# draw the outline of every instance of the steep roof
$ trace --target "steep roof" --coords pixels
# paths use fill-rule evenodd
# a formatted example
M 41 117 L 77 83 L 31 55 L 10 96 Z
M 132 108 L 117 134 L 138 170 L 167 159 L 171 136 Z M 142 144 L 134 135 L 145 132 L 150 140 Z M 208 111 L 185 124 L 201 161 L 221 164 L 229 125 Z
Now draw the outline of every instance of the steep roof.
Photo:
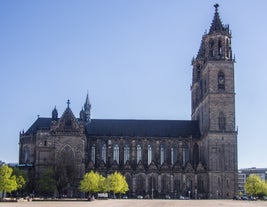
M 185 137 L 200 138 L 200 133 L 199 128 L 198 121 L 171 120 L 131 120 L 109 119 L 92 119 L 90 123 L 87 126 L 87 132 L 89 136 L 128 136 L 132 137 L 136 136 L 141 137 Z M 49 130 L 51 124 L 52 118 L 38 118 L 26 132 L 25 134 L 29 134 L 34 133 L 38 130 Z
M 51 128 L 50 127 L 52 119 L 50 118 L 41 118 L 39 117 L 26 132 L 25 134 L 29 134 L 34 133 L 38 130 L 45 129 L 47 130 Z
M 191 121 L 169 120 L 124 120 L 102 119 L 92 119 L 90 123 L 87 127 L 87 131 L 89 135 L 102 136 L 129 136 L 152 137 L 188 137 L 192 136 L 194 138 L 199 138 L 200 136 L 199 126 L 197 121 Z

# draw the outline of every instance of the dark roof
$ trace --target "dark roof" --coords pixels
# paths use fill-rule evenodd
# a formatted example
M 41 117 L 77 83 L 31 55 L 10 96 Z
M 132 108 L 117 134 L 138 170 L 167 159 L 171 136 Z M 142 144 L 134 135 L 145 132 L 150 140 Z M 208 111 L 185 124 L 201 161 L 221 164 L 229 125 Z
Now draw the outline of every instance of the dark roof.
M 26 134 L 29 134 L 34 133 L 38 130 L 43 129 L 50 129 L 50 127 L 52 119 L 50 118 L 41 118 L 39 117 L 26 132 Z
M 102 136 L 128 136 L 151 137 L 188 137 L 192 136 L 194 138 L 199 138 L 200 136 L 199 126 L 197 121 L 190 121 L 168 120 L 122 120 L 92 119 L 90 123 L 87 127 L 87 131 L 89 135 Z
M 87 126 L 87 132 L 89 135 L 102 136 L 125 136 L 154 137 L 188 137 L 199 138 L 200 136 L 198 121 L 169 120 L 128 120 L 98 119 L 92 119 L 90 123 Z M 49 131 L 52 119 L 50 118 L 38 118 L 27 131 L 26 134 L 30 134 L 42 129 Z

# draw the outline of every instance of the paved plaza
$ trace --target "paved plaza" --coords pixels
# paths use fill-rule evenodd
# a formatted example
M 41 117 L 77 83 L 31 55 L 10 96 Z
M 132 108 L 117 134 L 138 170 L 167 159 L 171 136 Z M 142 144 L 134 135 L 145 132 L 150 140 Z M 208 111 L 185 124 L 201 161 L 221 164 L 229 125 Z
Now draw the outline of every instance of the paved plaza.
M 96 200 L 92 202 L 82 201 L 70 201 L 66 202 L 62 201 L 56 201 L 50 202 L 46 201 L 38 202 L 18 202 L 0 203 L 0 207 L 180 207 L 178 206 L 185 207 L 242 207 L 267 207 L 267 201 L 245 201 L 223 200 L 155 200 L 134 200 L 130 199 L 124 200 L 114 200 L 110 199 L 108 200 Z

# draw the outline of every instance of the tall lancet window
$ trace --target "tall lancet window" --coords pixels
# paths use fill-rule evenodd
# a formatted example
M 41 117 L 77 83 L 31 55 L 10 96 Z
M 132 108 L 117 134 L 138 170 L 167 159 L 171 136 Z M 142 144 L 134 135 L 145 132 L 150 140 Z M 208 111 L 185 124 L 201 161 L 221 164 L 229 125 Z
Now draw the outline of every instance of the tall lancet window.
M 128 161 L 130 160 L 130 149 L 128 145 L 125 145 L 124 148 L 124 164 Z
M 185 165 L 189 160 L 189 148 L 188 144 L 183 144 L 182 149 L 183 166 L 185 166 Z
M 223 91 L 225 90 L 225 76 L 223 72 L 221 70 L 218 74 L 218 90 Z
M 95 164 L 95 144 L 93 144 L 91 148 L 91 159 Z
M 221 56 L 222 56 L 222 40 L 220 39 L 218 43 L 218 55 Z
M 151 145 L 148 145 L 148 165 L 151 164 L 152 160 L 152 149 Z
M 210 57 L 214 57 L 214 42 L 215 41 L 211 40 L 209 42 L 209 53 Z
M 230 57 L 229 52 L 229 39 L 227 37 L 226 42 L 226 57 L 229 58 Z
M 177 159 L 177 150 L 176 146 L 173 146 L 171 149 L 171 164 L 174 165 L 176 163 Z
M 29 163 L 30 161 L 30 151 L 29 147 L 25 147 L 24 150 L 24 163 Z
M 142 149 L 140 144 L 138 144 L 137 147 L 137 163 L 142 160 Z
M 160 150 L 160 164 L 162 165 L 164 163 L 165 159 L 165 149 L 163 145 L 161 145 Z
M 106 164 L 106 144 L 104 144 L 102 145 L 101 154 L 101 158 Z
M 113 150 L 113 160 L 117 162 L 119 165 L 119 148 L 118 144 L 115 144 Z

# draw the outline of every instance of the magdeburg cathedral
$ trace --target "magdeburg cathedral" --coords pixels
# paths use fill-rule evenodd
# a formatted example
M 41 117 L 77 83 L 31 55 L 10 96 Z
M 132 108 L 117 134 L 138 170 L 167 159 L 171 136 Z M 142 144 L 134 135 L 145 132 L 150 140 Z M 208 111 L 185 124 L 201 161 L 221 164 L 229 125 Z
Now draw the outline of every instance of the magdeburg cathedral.
M 52 112 L 51 117 L 39 117 L 26 132 L 20 132 L 19 145 L 19 165 L 22 169 L 26 170 L 31 181 L 30 190 L 35 193 L 39 191 L 37 181 L 46 169 L 53 169 L 55 176 L 58 194 L 73 197 L 81 196 L 79 189 L 79 184 L 85 173 L 92 170 L 106 176 L 116 171 L 120 172 L 125 176 L 129 186 L 128 197 L 134 198 L 139 195 L 156 198 L 163 198 L 167 196 L 177 199 L 181 196 L 195 198 L 232 198 L 237 191 L 237 133 L 235 123 L 234 59 L 232 54 L 231 41 L 231 32 L 228 25 L 223 25 L 218 12 L 218 7 L 216 3 L 214 16 L 209 31 L 202 36 L 200 47 L 197 54 L 192 61 L 191 105 L 191 120 L 147 120 L 95 119 L 91 118 L 91 104 L 87 93 L 83 108 L 78 118 L 73 113 L 70 107 L 69 102 L 63 114 L 59 117 L 56 107 Z

